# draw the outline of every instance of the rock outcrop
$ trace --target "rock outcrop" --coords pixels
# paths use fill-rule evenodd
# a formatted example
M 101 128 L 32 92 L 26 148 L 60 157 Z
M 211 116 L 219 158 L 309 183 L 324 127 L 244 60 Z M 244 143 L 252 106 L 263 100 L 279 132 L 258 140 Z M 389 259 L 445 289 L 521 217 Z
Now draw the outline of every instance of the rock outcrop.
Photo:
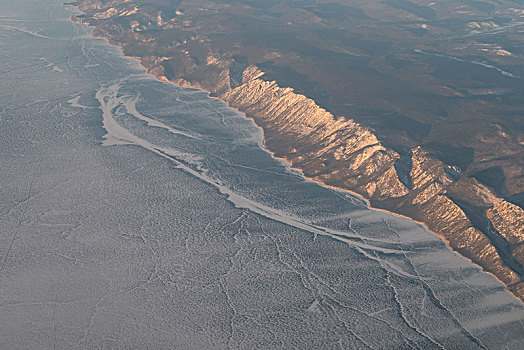
M 221 99 L 228 102 L 231 106 L 245 113 L 254 119 L 256 123 L 264 129 L 267 147 L 281 157 L 285 157 L 293 166 L 302 170 L 306 176 L 329 185 L 353 190 L 369 198 L 378 200 L 400 197 L 407 194 L 408 190 L 399 180 L 393 165 L 399 157 L 397 153 L 383 146 L 373 133 L 352 120 L 343 117 L 335 118 L 333 114 L 318 106 L 313 100 L 295 92 L 290 88 L 279 87 L 277 82 L 262 80 L 264 73 L 255 66 L 250 66 L 244 72 L 242 85 L 220 95 Z
M 459 170 L 433 157 L 430 152 L 419 146 L 411 150 L 411 189 L 402 183 L 394 166 L 400 155 L 394 151 L 383 146 L 370 129 L 361 126 L 353 120 L 342 117 L 336 118 L 312 100 L 295 92 L 290 88 L 279 87 L 277 82 L 263 80 L 264 73 L 254 65 L 245 70 L 241 85 L 219 96 L 231 106 L 245 113 L 264 129 L 267 147 L 277 155 L 286 159 L 295 167 L 302 170 L 307 177 L 328 185 L 357 192 L 377 205 L 412 217 L 425 223 L 431 229 L 445 238 L 451 247 L 492 273 L 507 285 L 514 294 L 521 297 L 523 282 L 524 211 L 519 207 L 497 197 L 486 187 L 469 177 L 463 178 Z M 494 243 L 489 234 L 479 229 L 454 198 L 468 196 L 464 201 L 467 205 L 482 204 L 482 208 L 475 208 L 480 216 L 484 216 L 502 236 L 502 244 Z M 516 262 L 515 266 L 500 257 L 505 254 Z

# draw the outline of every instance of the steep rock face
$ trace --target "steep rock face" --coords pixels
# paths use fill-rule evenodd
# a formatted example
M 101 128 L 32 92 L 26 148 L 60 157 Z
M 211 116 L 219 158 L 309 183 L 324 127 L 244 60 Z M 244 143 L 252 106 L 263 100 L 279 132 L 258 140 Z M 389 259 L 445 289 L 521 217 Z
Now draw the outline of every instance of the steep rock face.
M 476 263 L 484 267 L 484 269 L 494 274 L 503 282 L 508 285 L 521 283 L 521 277 L 517 273 L 507 266 L 505 262 L 501 259 L 500 254 L 487 236 L 477 228 L 473 226 L 472 222 L 464 212 L 455 202 L 445 195 L 440 194 L 433 197 L 417 208 L 416 218 L 427 223 L 432 230 L 441 234 L 449 243 L 453 248 Z
M 524 267 L 524 211 L 519 207 L 513 204 L 499 198 L 497 198 L 492 207 L 486 210 L 486 215 L 497 231 L 506 239 L 510 246 L 513 255 L 518 263 Z M 520 296 L 524 295 L 524 284 L 522 281 L 522 275 L 520 281 L 517 279 L 510 284 L 510 289 L 515 295 Z
M 370 130 L 361 126 L 352 120 L 341 117 L 337 118 L 319 106 L 312 100 L 300 94 L 295 93 L 293 89 L 279 87 L 276 81 L 266 81 L 262 79 L 264 73 L 254 65 L 244 70 L 243 84 L 219 96 L 232 106 L 244 112 L 255 120 L 265 131 L 267 147 L 281 156 L 285 156 L 294 166 L 303 170 L 307 176 L 330 185 L 351 189 L 369 198 L 378 200 L 403 196 L 409 192 L 399 180 L 393 165 L 399 157 L 397 153 L 384 147 Z
M 430 152 L 421 147 L 412 148 L 412 168 L 410 174 L 414 186 L 395 209 L 427 224 L 429 228 L 443 236 L 449 243 L 451 247 L 492 273 L 505 283 L 515 295 L 522 297 L 522 271 L 521 267 L 522 263 L 522 209 L 497 197 L 487 187 L 470 177 L 463 176 L 459 170 L 433 157 Z
M 493 224 L 496 230 L 500 232 L 507 240 L 513 248 L 515 257 L 520 263 L 524 265 L 524 230 L 519 228 L 524 228 L 524 210 L 517 206 L 502 199 L 498 199 L 493 203 L 493 207 L 489 208 L 486 213 L 488 218 Z
M 316 105 L 314 101 L 296 93 L 291 88 L 282 88 L 274 81 L 264 81 L 263 72 L 254 65 L 245 70 L 243 84 L 219 96 L 224 100 L 251 117 L 265 130 L 267 146 L 279 155 L 289 160 L 293 166 L 302 169 L 307 176 L 327 184 L 355 191 L 374 201 L 397 199 L 402 200 L 395 210 L 408 213 L 426 223 L 433 230 L 444 236 L 453 248 L 496 275 L 518 295 L 523 286 L 519 269 L 508 267 L 508 256 L 522 256 L 522 233 L 514 233 L 522 227 L 522 210 L 518 207 L 495 197 L 488 189 L 472 179 L 458 181 L 461 175 L 458 169 L 434 158 L 429 151 L 420 146 L 412 149 L 412 166 L 410 174 L 413 189 L 408 189 L 399 179 L 393 164 L 399 157 L 397 153 L 385 147 L 370 130 L 351 120 L 338 118 Z M 462 207 L 447 196 L 453 183 L 456 188 L 450 192 L 455 196 L 479 192 L 485 195 L 477 198 L 466 198 L 466 202 L 478 205 L 482 199 L 483 206 L 490 208 L 483 214 L 511 244 L 509 248 L 495 244 L 484 232 L 476 228 Z M 507 254 L 505 261 L 501 255 Z
M 513 256 L 518 264 L 524 266 L 524 256 L 523 252 L 524 238 L 524 210 L 518 206 L 508 202 L 494 194 L 493 191 L 473 178 L 467 178 L 452 185 L 448 191 L 454 195 L 456 194 L 469 203 L 474 203 L 478 206 L 478 210 L 490 226 L 490 230 L 497 233 L 511 251 Z M 524 275 L 524 269 L 521 269 L 522 273 Z
M 441 193 L 453 180 L 450 175 L 446 172 L 446 165 L 442 162 L 431 157 L 427 151 L 420 147 L 418 147 L 412 150 L 412 167 L 410 174 L 413 186 L 413 192 L 410 197 L 412 197 L 411 202 L 412 205 L 420 205 L 425 203 Z
M 512 268 L 507 265 L 511 259 L 522 260 L 522 209 L 495 196 L 486 188 L 472 178 L 460 180 L 461 174 L 460 170 L 437 159 L 427 150 L 420 146 L 412 149 L 412 166 L 410 172 L 412 188 L 408 189 L 400 180 L 394 166 L 399 155 L 381 143 L 370 129 L 364 128 L 353 120 L 340 117 L 336 118 L 313 101 L 289 88 L 281 88 L 276 81 L 264 81 L 264 72 L 252 65 L 245 70 L 241 85 L 220 95 L 221 99 L 250 116 L 264 129 L 267 147 L 281 157 L 285 157 L 293 166 L 303 170 L 306 176 L 329 185 L 357 192 L 377 203 L 394 200 L 397 204 L 387 207 L 415 218 L 425 223 L 434 231 L 446 238 L 451 247 L 497 276 L 502 281 L 517 295 L 521 297 L 522 285 L 522 276 L 518 267 Z M 465 203 L 489 208 L 481 213 L 511 243 L 509 247 L 496 244 L 487 234 L 475 226 L 471 217 L 451 197 L 468 197 L 468 193 L 479 193 L 475 197 L 465 198 Z

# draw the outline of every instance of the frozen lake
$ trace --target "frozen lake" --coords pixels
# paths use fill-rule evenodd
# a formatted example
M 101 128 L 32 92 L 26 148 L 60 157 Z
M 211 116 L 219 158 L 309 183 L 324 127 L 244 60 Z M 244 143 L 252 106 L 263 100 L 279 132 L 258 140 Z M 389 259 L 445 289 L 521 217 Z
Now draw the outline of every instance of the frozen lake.
M 497 280 L 451 251 L 440 239 L 415 222 L 369 208 L 361 199 L 311 183 L 263 150 L 261 130 L 243 116 L 199 90 L 184 89 L 152 79 L 136 61 L 123 58 L 118 48 L 91 37 L 89 28 L 71 23 L 72 8 L 65 9 L 58 0 L 0 0 L 0 349 L 320 349 L 521 349 L 524 342 L 524 307 Z

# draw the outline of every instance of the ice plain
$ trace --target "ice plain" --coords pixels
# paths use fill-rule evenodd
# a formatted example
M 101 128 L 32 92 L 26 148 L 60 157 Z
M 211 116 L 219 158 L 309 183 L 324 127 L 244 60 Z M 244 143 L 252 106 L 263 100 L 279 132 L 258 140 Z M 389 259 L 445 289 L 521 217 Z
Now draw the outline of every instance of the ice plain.
M 261 131 L 243 116 L 199 90 L 184 89 L 154 80 L 133 60 L 123 58 L 118 49 L 91 37 L 89 28 L 70 23 L 71 8 L 65 10 L 60 1 L 0 0 L 0 281 L 0 349 L 147 349 L 304 348 L 349 349 L 478 349 L 519 349 L 524 341 L 524 308 L 497 280 L 449 250 L 445 243 L 417 223 L 369 208 L 356 197 L 311 183 L 263 150 Z

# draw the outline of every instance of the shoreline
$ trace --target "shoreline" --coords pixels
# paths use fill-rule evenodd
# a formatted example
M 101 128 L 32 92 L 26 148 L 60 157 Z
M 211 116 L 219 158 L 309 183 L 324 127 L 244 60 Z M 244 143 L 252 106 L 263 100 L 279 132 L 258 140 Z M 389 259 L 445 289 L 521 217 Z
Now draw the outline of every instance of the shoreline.
M 251 120 L 256 127 L 262 132 L 262 145 L 259 144 L 260 148 L 271 155 L 272 158 L 280 162 L 284 162 L 289 168 L 300 173 L 300 176 L 306 181 L 314 183 L 328 189 L 349 194 L 356 197 L 364 202 L 368 209 L 385 213 L 405 219 L 420 225 L 431 234 L 437 237 L 447 246 L 450 251 L 464 259 L 483 272 L 492 276 L 503 286 L 505 291 L 519 301 L 524 304 L 524 300 L 515 294 L 508 288 L 511 284 L 507 285 L 492 272 L 488 271 L 481 265 L 475 262 L 467 256 L 462 254 L 451 246 L 450 241 L 443 235 L 429 228 L 428 224 L 405 215 L 385 209 L 373 206 L 370 200 L 358 193 L 349 189 L 329 185 L 321 181 L 306 176 L 300 168 L 293 167 L 291 161 L 284 156 L 280 157 L 276 156 L 276 152 L 272 151 L 266 144 L 265 132 L 264 128 L 257 124 L 255 118 L 249 116 L 244 112 L 232 106 L 226 101 L 211 95 L 212 93 L 199 86 L 181 85 L 169 80 L 164 76 L 160 76 L 149 72 L 147 67 L 143 64 L 141 58 L 137 56 L 129 56 L 124 54 L 124 49 L 121 45 L 112 42 L 109 38 L 95 34 L 93 29 L 90 35 L 95 39 L 103 40 L 113 47 L 118 47 L 121 53 L 123 58 L 136 61 L 145 70 L 145 74 L 149 75 L 157 81 L 162 83 L 171 84 L 180 88 L 189 88 L 202 91 L 210 98 L 220 101 L 230 108 L 241 114 L 247 119 Z M 87 26 L 94 28 L 96 27 L 74 20 L 75 15 L 72 15 L 70 19 L 75 24 Z M 68 5 L 78 8 L 73 4 L 64 4 Z
M 360 199 L 365 202 L 369 210 L 386 213 L 413 222 L 422 226 L 426 230 L 441 240 L 448 248 L 451 252 L 466 260 L 481 271 L 490 275 L 503 285 L 506 291 L 517 300 L 524 304 L 524 300 L 522 300 L 508 289 L 507 285 L 502 281 L 493 273 L 485 269 L 480 265 L 476 263 L 471 259 L 452 248 L 448 239 L 443 235 L 429 228 L 429 227 L 426 223 L 414 219 L 405 215 L 384 209 L 372 206 L 369 200 L 361 195 L 353 191 L 329 185 L 306 176 L 299 168 L 294 168 L 291 163 L 286 157 L 282 158 L 275 156 L 275 153 L 264 146 L 263 150 L 269 153 L 274 159 L 286 162 L 289 168 L 300 172 L 301 176 L 307 181 L 312 182 L 325 188 L 350 194 Z M 263 131 L 263 129 L 255 123 L 255 125 Z M 235 109 L 237 112 L 244 114 L 244 113 Z M 246 116 L 249 119 L 254 121 L 254 119 Z

